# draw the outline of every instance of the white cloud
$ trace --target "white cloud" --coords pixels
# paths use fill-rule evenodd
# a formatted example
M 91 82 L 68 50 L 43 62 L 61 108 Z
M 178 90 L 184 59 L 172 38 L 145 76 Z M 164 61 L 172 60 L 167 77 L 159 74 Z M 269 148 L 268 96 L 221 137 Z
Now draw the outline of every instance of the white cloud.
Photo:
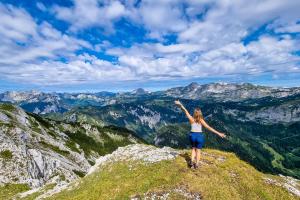
M 300 42 L 298 37 L 291 37 L 288 33 L 300 33 L 299 24 L 300 14 L 297 9 L 300 5 L 299 1 L 289 1 L 269 0 L 261 1 L 221 0 L 217 1 L 207 0 L 203 1 L 191 0 L 173 0 L 157 1 L 149 0 L 137 1 L 133 0 L 123 1 L 74 0 L 74 5 L 70 7 L 54 6 L 53 11 L 57 18 L 69 22 L 71 31 L 64 33 L 54 27 L 49 22 L 36 20 L 26 10 L 9 5 L 0 4 L 0 77 L 21 82 L 29 82 L 42 85 L 65 84 L 116 81 L 141 80 L 166 80 L 176 78 L 209 77 L 223 76 L 229 74 L 241 74 L 256 75 L 266 72 L 270 72 L 275 74 L 300 72 L 299 65 L 299 56 L 293 53 L 300 50 Z M 95 27 L 102 32 L 114 34 L 114 23 L 123 17 L 135 25 L 144 27 L 147 31 L 147 37 L 160 39 L 149 42 L 133 43 L 130 47 L 114 46 L 113 42 L 106 40 L 92 45 L 86 41 L 76 38 L 77 32 L 83 32 L 89 28 Z M 269 35 L 265 32 L 255 40 L 243 45 L 242 39 L 264 24 L 268 24 L 267 30 L 281 35 Z M 94 53 L 104 53 L 118 57 L 116 62 L 106 61 L 86 53 L 77 54 L 79 49 L 87 48 Z M 170 34 L 175 35 L 175 40 L 170 43 L 166 43 L 166 37 Z M 40 10 L 45 11 L 42 3 L 35 4 Z M 67 61 L 60 61 L 62 57 Z
M 106 15 L 109 19 L 113 19 L 117 18 L 121 16 L 125 13 L 125 9 L 123 5 L 118 1 L 115 1 L 111 3 L 107 8 Z
M 202 50 L 201 46 L 194 44 L 183 43 L 168 45 L 163 45 L 159 43 L 155 45 L 155 49 L 156 48 L 158 52 L 163 53 L 177 53 L 186 54 L 194 52 L 198 52 L 198 51 Z
M 108 1 L 100 2 L 96 0 L 74 0 L 74 6 L 70 7 L 54 6 L 53 10 L 56 15 L 59 19 L 67 21 L 71 23 L 71 30 L 77 31 L 83 28 L 98 27 L 103 27 L 110 31 L 113 31 L 113 21 L 125 15 L 125 9 L 123 5 L 118 1 Z
M 252 1 L 238 0 L 220 0 L 216 1 L 210 0 L 201 1 L 189 0 L 166 0 L 162 1 L 150 0 L 134 1 L 136 0 L 124 1 L 118 1 L 78 0 L 74 0 L 74 6 L 70 8 L 57 6 L 54 9 L 59 19 L 65 20 L 71 23 L 71 29 L 75 31 L 97 26 L 104 28 L 105 31 L 113 32 L 113 22 L 123 17 L 142 26 L 148 31 L 148 37 L 158 39 L 164 42 L 164 37 L 170 34 L 178 34 L 178 42 L 189 42 L 201 44 L 201 49 L 208 49 L 217 48 L 232 42 L 238 42 L 243 38 L 259 27 L 274 20 L 278 21 L 278 27 L 291 21 L 299 20 L 300 16 L 298 9 L 300 6 L 300 1 L 288 0 L 289 1 L 273 0 L 256 0 Z M 298 30 L 298 26 L 288 28 Z
M 238 42 L 252 31 L 265 24 L 275 19 L 280 19 L 281 23 L 292 20 L 299 19 L 300 18 L 300 14 L 296 8 L 300 8 L 300 1 L 282 1 L 278 0 L 252 1 L 244 1 L 234 0 L 230 1 L 224 0 L 219 0 L 221 1 L 208 2 L 208 5 L 213 4 L 211 7 L 203 17 L 203 20 L 194 20 L 190 23 L 188 28 L 179 34 L 179 40 L 183 42 L 189 41 L 190 42 L 197 43 L 207 48 L 207 50 L 220 47 L 229 43 Z
M 183 10 L 180 4 L 176 1 L 158 1 L 146 0 L 142 1 L 140 7 L 138 8 L 138 12 L 140 16 L 141 21 L 150 32 L 150 36 L 155 37 L 160 37 L 160 35 L 164 35 L 170 32 L 179 32 L 183 30 L 187 27 L 187 22 L 184 15 Z
M 128 68 L 119 66 L 120 65 L 114 65 L 109 62 L 95 58 L 95 57 L 87 55 L 81 55 L 72 59 L 67 63 L 56 61 L 46 61 L 38 63 L 39 64 L 31 63 L 25 64 L 20 67 L 14 69 L 14 71 L 11 71 L 9 66 L 0 68 L 0 72 L 5 78 L 14 80 L 15 81 L 44 85 L 74 84 L 80 83 L 95 82 L 111 81 L 122 80 L 122 81 L 134 79 L 132 72 Z
M 25 41 L 29 37 L 36 34 L 35 29 L 36 31 L 36 24 L 33 19 L 25 10 L 21 9 L 16 9 L 12 6 L 8 5 L 9 6 L 4 6 L 4 5 L 0 3 L 0 35 L 3 40 L 5 38 L 9 40 L 11 39 L 21 41 Z
M 37 2 L 36 5 L 38 9 L 44 12 L 48 11 L 47 10 L 46 6 L 41 2 Z
M 0 43 L 2 44 L 0 47 L 0 68 L 2 72 L 2 76 L 8 72 L 14 71 L 16 72 L 22 69 L 26 69 L 26 65 L 32 65 L 35 63 L 38 67 L 39 59 L 60 59 L 62 56 L 67 58 L 74 56 L 74 51 L 84 47 L 91 48 L 91 46 L 88 42 L 71 37 L 62 33 L 56 29 L 50 24 L 46 22 L 39 24 L 37 24 L 33 18 L 23 9 L 14 7 L 10 5 L 6 6 L 0 4 L 1 13 L 0 18 Z M 18 78 L 15 72 L 15 77 L 9 77 L 12 79 Z M 28 74 L 30 72 L 22 74 Z
M 262 37 L 257 41 L 253 42 L 246 46 L 240 43 L 233 43 L 217 49 L 209 51 L 199 56 L 198 61 L 193 65 L 199 66 L 199 70 L 211 75 L 213 74 L 218 75 L 229 74 L 233 73 L 234 74 L 244 73 L 249 74 L 257 74 L 262 73 L 267 71 L 282 72 L 284 73 L 294 71 L 295 69 L 296 62 L 292 62 L 296 60 L 300 61 L 299 57 L 292 54 L 293 51 L 299 49 L 298 41 L 295 41 L 287 38 L 279 40 L 271 37 Z
M 266 72 L 283 73 L 300 71 L 296 67 L 296 61 L 300 61 L 299 57 L 291 53 L 300 49 L 299 42 L 288 37 L 279 39 L 268 36 L 263 36 L 258 41 L 254 41 L 247 45 L 240 42 L 231 43 L 215 49 L 199 53 L 198 45 L 180 44 L 165 46 L 159 43 L 150 45 L 150 44 L 137 45 L 130 48 L 109 49 L 108 53 L 114 53 L 114 55 L 119 56 L 119 61 L 121 65 L 130 69 L 137 79 L 144 77 L 152 79 L 157 79 L 177 77 L 184 77 L 188 78 L 197 77 L 220 76 L 231 74 L 260 74 Z
M 284 25 L 280 25 L 275 28 L 275 32 L 278 33 L 300 33 L 300 24 L 298 23 L 293 22 L 295 23 L 291 23 Z

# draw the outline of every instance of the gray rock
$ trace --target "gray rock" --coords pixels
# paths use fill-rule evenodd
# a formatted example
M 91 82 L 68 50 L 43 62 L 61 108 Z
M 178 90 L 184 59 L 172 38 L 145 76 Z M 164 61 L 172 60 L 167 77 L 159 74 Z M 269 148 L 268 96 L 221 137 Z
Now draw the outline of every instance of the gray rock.
M 121 161 L 140 161 L 147 164 L 148 163 L 155 163 L 164 160 L 168 160 L 175 159 L 179 154 L 179 152 L 169 147 L 158 148 L 153 146 L 146 145 L 140 144 L 134 144 L 124 147 L 120 147 L 115 151 L 111 154 L 110 154 L 103 156 L 96 160 L 96 164 L 90 168 L 88 174 L 90 174 L 100 167 L 101 166 L 106 164 L 109 163 Z

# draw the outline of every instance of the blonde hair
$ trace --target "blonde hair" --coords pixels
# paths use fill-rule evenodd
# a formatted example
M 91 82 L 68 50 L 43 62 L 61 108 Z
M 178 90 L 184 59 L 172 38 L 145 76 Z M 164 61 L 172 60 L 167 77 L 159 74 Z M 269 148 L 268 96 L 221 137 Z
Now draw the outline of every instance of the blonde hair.
M 200 120 L 203 119 L 203 115 L 201 110 L 199 109 L 201 108 L 197 108 L 194 110 L 193 117 L 196 123 L 200 123 Z

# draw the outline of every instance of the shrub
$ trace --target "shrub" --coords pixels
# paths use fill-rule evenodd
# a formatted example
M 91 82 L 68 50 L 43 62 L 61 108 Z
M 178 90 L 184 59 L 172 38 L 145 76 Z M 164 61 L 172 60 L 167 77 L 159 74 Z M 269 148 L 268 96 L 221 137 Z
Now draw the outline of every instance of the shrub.
M 4 150 L 0 152 L 0 157 L 7 160 L 10 159 L 12 159 L 13 155 L 11 151 L 9 150 Z

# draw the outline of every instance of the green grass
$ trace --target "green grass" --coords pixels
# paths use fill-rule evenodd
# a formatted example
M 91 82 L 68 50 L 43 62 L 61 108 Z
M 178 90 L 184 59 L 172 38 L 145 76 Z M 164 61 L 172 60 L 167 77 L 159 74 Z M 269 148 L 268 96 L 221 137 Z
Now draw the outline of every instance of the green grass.
M 31 123 L 32 130 L 38 133 L 42 132 L 41 131 L 39 124 L 46 130 L 48 134 L 52 136 L 53 138 L 57 138 L 57 133 L 56 135 L 55 131 L 50 130 L 50 128 L 54 128 L 54 126 L 50 123 L 49 119 L 45 118 L 42 117 L 36 114 L 27 112 L 27 113 L 30 117 L 29 119 Z
M 8 129 L 9 130 L 13 129 L 14 127 L 15 129 L 15 123 L 10 123 L 12 122 L 6 123 L 0 122 L 0 127 L 4 127 Z
M 170 161 L 164 161 L 154 164 L 145 165 L 140 163 L 130 162 L 118 162 L 111 165 L 106 165 L 97 171 L 85 177 L 79 181 L 79 185 L 70 190 L 66 190 L 48 199 L 73 200 L 102 200 L 110 199 L 123 200 L 138 195 L 142 196 L 147 192 L 158 192 L 167 191 L 183 185 L 187 188 L 188 192 L 195 192 L 200 193 L 202 198 L 206 200 L 224 199 L 237 200 L 244 199 L 259 200 L 263 199 L 270 200 L 276 199 L 287 200 L 294 200 L 298 199 L 280 186 L 266 184 L 263 178 L 267 177 L 280 180 L 281 177 L 264 174 L 258 171 L 247 163 L 242 161 L 233 154 L 221 152 L 216 150 L 205 149 L 204 151 L 209 154 L 202 156 L 203 165 L 197 170 L 192 170 L 188 168 L 185 159 L 187 155 L 186 153 L 174 160 Z M 211 155 L 223 156 L 227 159 L 222 163 Z M 171 194 L 172 199 L 183 199 L 181 198 L 176 198 L 176 194 Z
M 13 155 L 11 151 L 9 150 L 4 150 L 0 152 L 0 157 L 6 160 L 8 160 L 12 159 Z
M 172 171 L 168 169 L 157 166 L 162 166 L 166 163 L 162 162 L 162 163 L 156 165 L 148 166 L 139 165 L 133 173 L 129 169 L 126 163 L 119 163 L 113 166 L 108 166 L 103 169 L 105 173 L 99 173 L 99 174 L 86 177 L 83 179 L 84 185 L 78 189 L 67 192 L 62 193 L 51 198 L 52 199 L 108 199 L 128 199 L 128 197 L 137 192 L 146 192 L 149 187 L 156 187 L 164 185 L 171 184 L 175 182 L 177 178 L 176 174 L 177 170 Z M 151 177 L 151 180 L 148 178 Z
M 85 134 L 83 129 L 81 129 L 74 132 L 72 133 L 68 131 L 64 132 L 69 136 L 70 140 L 71 141 L 67 141 L 67 146 L 73 150 L 79 152 L 79 151 L 75 145 L 75 143 L 79 144 L 81 148 L 88 157 L 90 155 L 92 151 L 99 153 L 99 155 L 104 155 L 108 153 L 110 153 L 116 149 L 120 146 L 125 146 L 129 144 L 131 144 L 131 142 L 125 138 L 125 136 L 123 140 L 114 140 L 109 137 L 108 136 L 103 130 L 99 130 L 101 134 L 101 138 L 105 142 L 101 143 L 97 141 L 92 137 Z
M 69 147 L 72 151 L 80 153 L 80 150 L 76 147 L 76 143 L 74 141 L 70 140 L 69 139 L 66 143 L 66 146 Z
M 41 143 L 45 148 L 49 148 L 58 153 L 64 156 L 68 156 L 70 153 L 71 152 L 59 149 L 59 147 L 55 146 L 45 142 L 46 141 L 40 141 L 40 145 Z
M 86 175 L 85 172 L 80 171 L 76 170 L 73 170 L 74 173 L 80 177 L 84 177 Z
M 284 168 L 282 164 L 282 162 L 284 159 L 284 157 L 278 153 L 271 147 L 268 145 L 264 143 L 262 143 L 263 147 L 269 151 L 273 156 L 273 158 L 272 162 L 271 162 L 274 167 L 277 168 L 283 169 Z
M 43 126 L 47 128 L 48 128 L 52 127 L 51 122 L 50 124 L 49 120 L 45 119 L 42 117 L 38 115 L 33 113 L 27 112 L 28 115 L 32 117 L 37 121 Z
M 40 190 L 38 190 L 38 191 L 31 194 L 23 198 L 19 198 L 19 197 L 15 199 L 30 200 L 35 200 L 36 198 L 44 193 L 49 190 L 53 189 L 56 185 L 56 183 L 51 183 L 46 185 Z
M 5 110 L 11 112 L 15 111 L 16 110 L 14 106 L 14 105 L 6 103 L 0 103 L 0 110 Z
M 88 161 L 91 166 L 95 165 L 95 162 L 90 160 L 88 160 Z
M 102 144 L 94 140 L 92 137 L 88 136 L 80 131 L 78 131 L 74 133 L 72 133 L 68 131 L 64 132 L 70 137 L 70 139 L 80 145 L 80 148 L 82 148 L 85 154 L 88 156 L 90 155 L 91 151 L 95 151 L 98 152 L 100 147 Z M 69 147 L 74 149 L 75 146 L 73 145 L 76 144 L 71 142 L 71 140 L 68 144 Z
M 7 184 L 5 185 L 0 187 L 0 199 L 3 200 L 8 200 L 12 198 L 12 197 L 18 193 L 23 192 L 24 192 L 30 189 L 28 185 L 26 184 Z

